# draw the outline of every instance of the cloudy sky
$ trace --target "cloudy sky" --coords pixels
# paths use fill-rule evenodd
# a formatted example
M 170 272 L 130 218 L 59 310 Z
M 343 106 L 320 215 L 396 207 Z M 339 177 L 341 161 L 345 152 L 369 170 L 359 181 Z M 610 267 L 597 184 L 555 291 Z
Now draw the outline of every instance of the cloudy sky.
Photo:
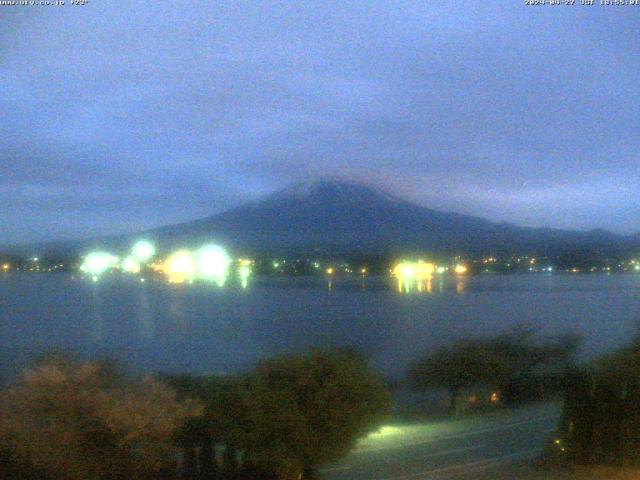
M 125 232 L 203 217 L 301 181 L 327 175 L 345 177 L 379 186 L 423 205 L 527 225 L 583 229 L 601 227 L 620 232 L 640 231 L 640 7 L 525 6 L 523 1 L 354 1 L 334 0 L 169 2 L 91 0 L 87 6 L 70 6 L 0 6 L 0 242 L 18 242 Z

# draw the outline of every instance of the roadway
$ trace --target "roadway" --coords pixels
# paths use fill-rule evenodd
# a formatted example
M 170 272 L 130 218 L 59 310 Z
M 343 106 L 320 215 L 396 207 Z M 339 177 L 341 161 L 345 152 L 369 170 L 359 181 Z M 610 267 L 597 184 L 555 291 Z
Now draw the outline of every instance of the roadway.
M 486 474 L 493 469 L 503 469 L 513 463 L 536 457 L 554 431 L 560 415 L 560 407 L 554 403 L 524 407 L 516 410 L 466 419 L 414 424 L 389 424 L 360 441 L 354 451 L 340 461 L 320 469 L 320 477 L 324 480 L 402 480 L 476 479 L 480 473 Z

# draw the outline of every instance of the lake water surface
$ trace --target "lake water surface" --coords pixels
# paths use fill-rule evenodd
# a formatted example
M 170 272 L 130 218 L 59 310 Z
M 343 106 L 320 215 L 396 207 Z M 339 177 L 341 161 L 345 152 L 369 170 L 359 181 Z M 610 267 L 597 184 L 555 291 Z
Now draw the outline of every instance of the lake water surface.
M 416 356 L 456 338 L 498 332 L 517 325 L 537 326 L 547 333 L 574 331 L 586 336 L 584 355 L 595 355 L 619 346 L 635 333 L 640 316 L 640 275 L 484 275 L 434 280 L 430 292 L 399 294 L 388 278 L 336 279 L 330 287 L 324 278 L 288 278 L 256 279 L 245 289 L 230 283 L 222 289 L 210 284 L 175 285 L 151 278 L 142 283 L 137 278 L 105 277 L 96 282 L 73 274 L 40 274 L 16 273 L 0 275 L 0 351 L 4 371 L 15 372 L 33 358 L 53 349 L 116 358 L 135 372 L 155 372 L 228 373 L 248 368 L 263 356 L 304 350 L 311 347 L 353 346 L 369 354 L 375 367 L 385 373 L 400 374 Z

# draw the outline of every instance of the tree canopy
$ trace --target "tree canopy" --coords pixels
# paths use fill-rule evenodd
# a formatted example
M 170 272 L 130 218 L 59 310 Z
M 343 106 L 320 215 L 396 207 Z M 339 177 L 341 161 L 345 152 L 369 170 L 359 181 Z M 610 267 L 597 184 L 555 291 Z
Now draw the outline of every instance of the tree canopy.
M 174 378 L 170 383 L 183 395 L 195 395 L 206 403 L 203 423 L 191 423 L 179 439 L 184 443 L 188 438 L 202 446 L 210 442 L 225 444 L 227 452 L 227 459 L 233 466 L 235 453 L 242 451 L 244 469 L 248 478 L 255 478 L 258 472 L 266 472 L 280 479 L 297 479 L 301 473 L 309 474 L 316 466 L 336 459 L 347 452 L 359 437 L 376 428 L 391 409 L 390 395 L 382 381 L 369 369 L 368 362 L 354 351 L 349 350 L 317 351 L 308 354 L 282 356 L 260 362 L 256 368 L 245 375 L 227 378 Z M 206 439 L 202 438 L 202 431 L 206 431 Z
M 559 438 L 557 445 L 562 456 L 576 463 L 583 464 L 604 464 L 640 467 L 640 338 L 636 337 L 628 345 L 602 357 L 571 375 L 566 383 L 566 394 Z
M 96 363 L 82 363 L 56 358 L 26 371 L 18 384 L 0 394 L 0 450 L 6 455 L 10 453 L 10 463 L 20 466 L 22 474 L 26 471 L 39 472 L 34 478 L 47 478 L 88 480 L 114 478 L 146 479 L 156 478 L 174 465 L 172 437 L 174 430 L 189 416 L 201 413 L 201 406 L 191 401 L 179 402 L 171 389 L 156 380 L 129 381 L 107 365 Z
M 534 330 L 518 329 L 511 332 L 500 334 L 492 337 L 476 338 L 459 340 L 424 356 L 411 367 L 408 377 L 413 387 L 420 390 L 436 387 L 448 389 L 454 407 L 461 392 L 480 385 L 502 390 L 519 379 L 536 375 L 542 375 L 562 370 L 571 364 L 580 343 L 580 338 L 572 334 L 568 334 L 545 338 L 538 336 Z
M 363 357 L 350 350 L 327 353 L 318 352 L 292 357 L 282 357 L 262 362 L 253 374 L 247 378 L 243 388 L 250 434 L 247 443 L 252 460 L 259 464 L 278 456 L 287 460 L 282 466 L 285 470 L 290 467 L 307 469 L 336 459 L 348 452 L 358 438 L 375 428 L 390 413 L 391 401 L 388 391 L 377 375 L 372 373 Z

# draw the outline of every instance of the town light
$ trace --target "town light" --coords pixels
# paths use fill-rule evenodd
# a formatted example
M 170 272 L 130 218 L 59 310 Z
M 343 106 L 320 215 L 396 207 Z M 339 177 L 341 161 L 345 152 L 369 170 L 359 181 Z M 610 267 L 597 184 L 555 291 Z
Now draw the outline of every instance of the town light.
M 224 249 L 217 245 L 208 245 L 201 248 L 197 254 L 197 273 L 200 278 L 208 280 L 213 280 L 221 286 L 225 283 L 228 276 L 228 272 L 231 261 L 230 257 Z
M 187 280 L 192 280 L 196 272 L 196 265 L 192 253 L 187 250 L 179 250 L 168 257 L 163 267 L 164 273 L 168 276 L 170 283 L 182 283 Z
M 94 276 L 98 276 L 116 265 L 118 261 L 118 257 L 106 252 L 100 251 L 96 251 L 88 254 L 85 258 L 79 270 Z
M 413 263 L 406 262 L 398 265 L 394 270 L 394 272 L 398 278 L 409 279 L 413 279 L 415 275 L 415 268 Z
M 418 261 L 416 268 L 416 275 L 418 279 L 423 280 L 430 279 L 435 271 L 435 264 L 428 262 Z
M 139 273 L 141 269 L 137 257 L 129 256 L 124 259 L 121 266 L 123 271 L 134 274 Z
M 392 270 L 393 275 L 400 279 L 407 280 L 413 280 L 420 281 L 430 279 L 435 271 L 435 264 L 428 262 L 420 261 L 416 262 L 409 262 L 407 261 L 398 263 Z
M 151 259 L 155 255 L 156 251 L 155 246 L 150 242 L 145 240 L 141 240 L 134 244 L 132 251 L 133 255 L 140 263 L 144 263 Z
M 419 259 L 417 262 L 405 261 L 396 264 L 392 270 L 392 275 L 398 279 L 398 289 L 408 291 L 415 286 L 418 291 L 423 291 L 425 286 L 427 291 L 430 291 L 430 282 L 436 269 L 435 265 L 430 262 L 425 262 Z
M 462 264 L 458 264 L 455 266 L 455 270 L 454 270 L 456 274 L 465 274 L 467 271 L 468 270 L 466 266 Z

